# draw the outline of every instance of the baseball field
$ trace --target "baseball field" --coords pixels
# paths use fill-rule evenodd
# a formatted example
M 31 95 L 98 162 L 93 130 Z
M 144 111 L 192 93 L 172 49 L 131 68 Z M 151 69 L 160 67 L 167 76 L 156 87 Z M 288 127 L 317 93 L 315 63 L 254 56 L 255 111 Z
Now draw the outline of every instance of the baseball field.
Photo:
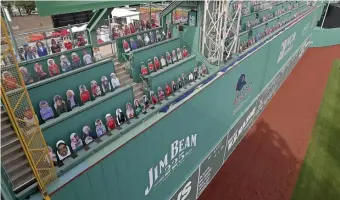
M 229 158 L 208 187 L 198 199 L 203 200 L 222 200 L 226 199 L 239 200 L 315 200 L 320 199 L 325 200 L 340 199 L 340 66 L 340 45 L 335 46 L 308 49 L 271 101 L 240 144 Z

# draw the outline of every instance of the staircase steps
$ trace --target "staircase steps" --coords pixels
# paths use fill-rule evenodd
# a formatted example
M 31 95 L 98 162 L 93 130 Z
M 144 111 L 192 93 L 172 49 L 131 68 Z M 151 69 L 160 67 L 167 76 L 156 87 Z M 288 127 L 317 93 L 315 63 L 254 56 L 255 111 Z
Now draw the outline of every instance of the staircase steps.
M 159 15 L 161 19 L 163 17 L 174 10 L 177 6 L 183 2 L 184 1 L 175 0 L 173 1 L 171 1 L 168 6 L 161 11 Z
M 36 183 L 34 175 L 23 150 L 20 142 L 13 128 L 9 118 L 5 110 L 1 106 L 1 161 L 2 165 L 10 180 L 13 186 L 13 191 L 17 194 L 23 191 L 27 188 Z
M 121 85 L 130 85 L 133 87 L 133 91 L 135 99 L 139 99 L 140 100 L 144 93 L 143 92 L 143 87 L 142 83 L 135 83 L 128 72 L 126 71 L 125 67 L 126 63 L 119 63 L 117 59 L 118 58 L 114 58 L 114 62 L 115 70 L 116 75 L 120 81 Z

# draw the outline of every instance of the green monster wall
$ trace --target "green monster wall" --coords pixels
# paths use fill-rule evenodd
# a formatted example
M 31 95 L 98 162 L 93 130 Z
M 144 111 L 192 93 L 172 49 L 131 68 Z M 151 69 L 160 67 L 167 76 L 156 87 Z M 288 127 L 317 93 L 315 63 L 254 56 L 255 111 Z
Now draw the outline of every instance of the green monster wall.
M 167 114 L 160 113 L 158 121 L 150 125 L 146 123 L 142 126 L 140 134 L 121 147 L 111 144 L 101 151 L 106 151 L 104 158 L 92 165 L 98 153 L 66 173 L 50 186 L 49 192 L 53 200 L 72 199 L 77 200 L 108 199 L 131 200 L 142 200 L 185 199 L 196 199 L 217 172 L 219 168 L 239 143 L 258 114 L 260 109 L 259 105 L 263 106 L 263 99 L 269 100 L 268 95 L 272 95 L 279 86 L 300 57 L 308 44 L 308 40 L 315 24 L 314 19 L 319 17 L 321 12 L 321 6 L 273 39 L 262 44 L 262 46 L 250 55 L 239 61 L 226 72 L 218 72 L 214 80 L 199 88 L 180 105 L 171 106 Z M 292 34 L 296 34 L 294 38 L 282 45 Z M 267 97 L 259 96 L 262 90 Z M 79 170 L 86 170 L 78 176 Z M 209 152 L 214 152 L 215 156 L 210 156 Z M 244 74 L 245 82 L 241 80 Z M 269 86 L 276 88 L 268 90 Z M 275 86 L 274 81 L 280 82 Z M 279 59 L 280 54 L 284 55 Z

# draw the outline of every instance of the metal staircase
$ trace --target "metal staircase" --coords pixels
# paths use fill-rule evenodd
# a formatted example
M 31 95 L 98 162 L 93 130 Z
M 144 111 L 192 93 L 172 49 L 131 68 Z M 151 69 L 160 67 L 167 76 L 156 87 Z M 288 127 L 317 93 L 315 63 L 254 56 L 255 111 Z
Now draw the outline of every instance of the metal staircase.
M 6 112 L 1 105 L 1 161 L 2 165 L 10 180 L 12 184 L 14 193 L 18 194 L 28 187 L 32 185 L 36 182 L 34 175 L 18 138 L 12 127 L 10 120 Z
M 184 1 L 177 0 L 173 0 L 175 1 L 171 1 L 168 6 L 161 11 L 159 16 L 160 16 L 161 19 L 171 12 L 183 2 Z

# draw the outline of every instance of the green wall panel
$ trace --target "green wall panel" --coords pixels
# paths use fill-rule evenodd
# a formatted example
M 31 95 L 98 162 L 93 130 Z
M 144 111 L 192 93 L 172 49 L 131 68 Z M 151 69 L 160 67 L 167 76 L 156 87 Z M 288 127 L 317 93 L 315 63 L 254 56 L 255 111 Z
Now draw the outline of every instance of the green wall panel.
M 319 47 L 336 45 L 340 44 L 340 28 L 324 29 L 319 28 L 321 27 L 315 27 L 313 31 L 312 38 L 313 42 L 312 46 L 315 47 Z
M 148 62 L 148 59 L 153 59 L 156 55 L 160 60 L 160 56 L 165 56 L 166 52 L 170 52 L 175 49 L 179 48 L 181 44 L 179 38 L 174 38 L 172 39 L 171 39 L 167 42 L 160 42 L 162 43 L 152 45 L 152 48 L 146 47 L 142 49 L 138 50 L 138 49 L 133 52 L 132 65 L 133 70 L 132 72 L 132 76 L 135 82 L 140 82 L 141 80 L 139 76 L 141 74 L 140 70 L 141 62 L 145 62 L 144 63 L 146 66 Z
M 155 35 L 156 30 L 159 30 L 160 33 L 162 33 L 163 27 L 159 27 L 157 28 L 140 32 L 136 33 L 126 36 L 125 36 L 115 39 L 117 49 L 118 61 L 121 62 L 126 62 L 123 55 L 125 52 L 123 48 L 123 40 L 126 40 L 130 45 L 130 38 L 133 38 L 135 42 L 136 40 L 137 42 L 137 35 L 141 35 L 144 40 L 143 34 L 144 36 L 144 33 L 147 33 L 150 38 L 150 32 L 153 32 Z
M 268 82 L 266 78 L 273 72 L 272 78 L 284 65 L 287 58 L 283 58 L 281 62 L 276 62 L 279 51 L 280 43 L 276 41 L 285 40 L 280 36 L 266 43 L 259 49 L 223 74 L 219 74 L 217 78 L 198 93 L 182 104 L 178 108 L 168 112 L 165 116 L 142 132 L 137 136 L 88 170 L 86 176 L 95 176 L 102 177 L 99 186 L 106 187 L 112 178 L 113 187 L 119 185 L 115 191 L 106 192 L 108 199 L 136 200 L 154 200 L 167 199 L 180 187 L 221 140 L 244 114 Z M 287 53 L 288 59 L 298 49 L 300 44 L 310 35 L 306 33 L 301 35 L 302 30 L 306 29 L 304 19 L 298 25 L 288 29 L 283 34 L 288 36 L 295 31 L 302 36 L 297 35 L 291 50 Z M 191 136 L 196 135 L 195 145 L 182 149 L 181 157 L 175 150 L 180 148 L 181 140 Z M 68 189 L 61 188 L 57 193 L 51 196 L 53 200 L 65 199 Z M 153 189 L 146 195 L 146 190 L 149 186 L 149 175 L 150 169 L 153 175 L 157 172 L 157 180 L 153 182 Z M 241 93 L 236 91 L 241 74 L 245 74 L 246 82 Z M 319 14 L 319 9 L 311 15 L 310 23 L 315 15 Z M 163 164 L 167 166 L 168 171 L 160 170 Z M 275 59 L 269 56 L 275 54 L 271 52 L 276 52 Z M 240 100 L 235 105 L 235 99 Z M 97 167 L 101 165 L 102 171 Z M 67 185 L 73 185 L 72 181 Z
M 96 199 L 93 193 L 92 193 L 93 191 L 91 187 L 91 184 L 87 175 L 88 172 L 87 171 L 84 175 L 76 179 L 75 178 L 73 192 L 77 198 L 77 200 L 91 200 Z M 89 170 L 92 171 L 92 170 L 93 169 Z M 67 199 L 69 198 L 64 198 Z
M 188 60 L 183 61 L 185 60 L 179 61 L 182 62 L 170 68 L 170 66 L 168 67 L 166 71 L 161 70 L 161 73 L 157 72 L 154 73 L 149 76 L 150 78 L 149 86 L 155 93 L 157 90 L 158 86 L 160 86 L 163 88 L 165 87 L 165 83 L 172 84 L 170 83 L 174 80 L 177 84 L 177 79 L 179 76 L 180 78 L 182 73 L 185 73 L 188 77 L 189 72 L 193 70 L 196 64 L 195 56 L 194 55 L 190 57 L 189 56 Z
M 102 166 L 100 163 L 99 165 L 97 165 L 92 168 L 91 167 L 91 171 L 87 172 L 87 174 L 91 187 L 92 192 L 96 200 L 97 199 L 110 199 L 107 195 L 107 191 L 105 185 L 105 181 L 103 181 L 105 177 L 105 174 L 103 173 Z
M 115 199 L 123 199 L 121 198 L 120 185 L 120 181 L 116 175 L 117 172 L 116 171 L 115 157 L 111 156 L 110 156 L 106 158 L 99 164 L 102 166 L 103 173 L 105 174 L 103 181 L 104 181 L 105 189 L 106 187 L 108 197 L 115 197 Z
M 39 102 L 45 99 L 54 110 L 54 106 L 53 97 L 58 94 L 66 101 L 66 91 L 70 89 L 74 91 L 74 92 L 79 103 L 80 98 L 79 88 L 80 85 L 84 84 L 91 93 L 90 88 L 90 83 L 92 80 L 96 80 L 98 84 L 101 84 L 101 77 L 106 76 L 109 80 L 110 73 L 114 72 L 114 63 L 110 60 L 105 60 L 89 65 L 89 68 L 84 68 L 73 71 L 48 79 L 42 81 L 28 86 L 28 92 L 30 96 L 32 104 L 39 119 L 41 124 L 42 121 L 39 110 Z
M 71 54 L 74 52 L 76 52 L 80 58 L 81 60 L 81 67 L 85 66 L 83 59 L 83 51 L 85 50 L 91 55 L 93 55 L 91 46 L 88 46 L 87 44 L 87 46 L 76 48 L 73 50 L 63 52 L 54 54 L 42 57 L 35 60 L 27 61 L 28 62 L 19 63 L 19 66 L 23 66 L 27 68 L 28 72 L 31 74 L 35 81 L 36 81 L 36 79 L 34 69 L 34 64 L 36 63 L 40 63 L 42 66 L 45 73 L 47 73 L 47 76 L 50 77 L 49 74 L 47 62 L 47 60 L 52 58 L 59 67 L 60 73 L 62 74 L 64 73 L 61 68 L 60 63 L 60 57 L 61 55 L 65 55 L 72 64 Z
M 105 116 L 108 112 L 114 115 L 117 108 L 121 108 L 125 112 L 125 106 L 127 102 L 133 102 L 133 94 L 132 87 L 127 86 L 127 88 L 115 96 L 111 98 L 109 98 L 102 102 L 98 104 L 93 105 L 93 107 L 87 109 L 59 122 L 59 123 L 53 125 L 43 130 L 43 134 L 46 141 L 48 145 L 54 148 L 57 141 L 61 139 L 65 140 L 66 143 L 70 142 L 69 139 L 70 134 L 74 132 L 78 133 L 82 133 L 82 127 L 86 125 L 90 127 L 92 131 L 95 131 L 95 127 L 94 123 L 96 119 L 101 119 L 105 124 Z

